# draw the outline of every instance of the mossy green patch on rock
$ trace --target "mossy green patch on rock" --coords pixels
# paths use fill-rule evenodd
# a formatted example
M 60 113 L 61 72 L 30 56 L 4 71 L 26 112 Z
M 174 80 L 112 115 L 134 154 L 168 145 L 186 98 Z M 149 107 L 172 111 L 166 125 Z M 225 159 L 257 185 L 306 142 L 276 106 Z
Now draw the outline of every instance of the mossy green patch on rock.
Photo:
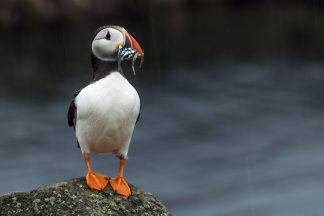
M 16 216 L 21 215 L 27 216 L 32 215 L 51 215 L 55 216 L 70 215 L 92 215 L 96 216 L 113 215 L 162 215 L 166 216 L 171 215 L 164 205 L 155 197 L 152 194 L 143 192 L 137 187 L 130 185 L 132 190 L 132 195 L 129 197 L 124 197 L 116 194 L 109 186 L 103 191 L 96 191 L 88 188 L 84 178 L 79 178 L 39 188 L 28 193 L 26 192 L 18 192 L 0 196 L 0 215 Z

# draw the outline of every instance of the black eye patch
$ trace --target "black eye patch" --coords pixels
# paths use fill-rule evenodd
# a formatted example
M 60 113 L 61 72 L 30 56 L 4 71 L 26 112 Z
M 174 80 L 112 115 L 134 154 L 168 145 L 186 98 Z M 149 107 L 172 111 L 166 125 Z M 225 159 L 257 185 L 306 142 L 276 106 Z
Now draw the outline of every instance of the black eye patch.
M 108 41 L 109 40 L 111 39 L 111 36 L 108 30 L 107 33 L 105 37 Z

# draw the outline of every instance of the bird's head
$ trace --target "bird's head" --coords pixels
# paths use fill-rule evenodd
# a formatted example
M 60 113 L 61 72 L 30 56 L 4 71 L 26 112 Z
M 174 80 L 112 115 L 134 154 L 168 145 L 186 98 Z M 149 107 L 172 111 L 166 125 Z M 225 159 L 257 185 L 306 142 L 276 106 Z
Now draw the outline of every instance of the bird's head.
M 141 47 L 134 37 L 129 34 L 123 27 L 115 26 L 104 26 L 97 29 L 95 33 L 95 36 L 92 42 L 91 49 L 92 47 L 92 53 L 94 57 L 102 61 L 109 62 L 120 62 L 124 60 L 133 60 L 133 65 L 137 58 L 141 60 L 141 64 L 144 60 L 144 54 Z

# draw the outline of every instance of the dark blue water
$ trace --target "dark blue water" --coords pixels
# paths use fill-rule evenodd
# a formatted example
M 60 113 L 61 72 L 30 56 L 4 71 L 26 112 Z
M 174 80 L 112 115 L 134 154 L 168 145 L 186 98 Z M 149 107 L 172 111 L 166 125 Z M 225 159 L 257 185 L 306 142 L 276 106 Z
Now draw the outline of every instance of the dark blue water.
M 167 82 L 162 82 L 140 89 L 142 108 L 141 118 L 136 128 L 130 150 L 129 159 L 126 169 L 126 176 L 129 181 L 158 196 L 175 215 L 236 216 L 294 216 L 298 215 L 317 216 L 324 215 L 324 143 L 324 104 L 323 100 L 324 64 L 312 63 L 272 61 L 253 64 L 225 62 L 221 63 L 207 63 L 199 67 L 178 68 L 168 72 Z M 0 193 L 30 190 L 38 186 L 84 175 L 85 170 L 80 151 L 76 146 L 73 130 L 67 127 L 66 114 L 69 101 L 65 96 L 60 99 L 40 105 L 24 99 L 2 98 L 0 104 Z M 106 154 L 93 157 L 95 169 L 113 176 L 117 173 L 118 162 L 112 154 Z

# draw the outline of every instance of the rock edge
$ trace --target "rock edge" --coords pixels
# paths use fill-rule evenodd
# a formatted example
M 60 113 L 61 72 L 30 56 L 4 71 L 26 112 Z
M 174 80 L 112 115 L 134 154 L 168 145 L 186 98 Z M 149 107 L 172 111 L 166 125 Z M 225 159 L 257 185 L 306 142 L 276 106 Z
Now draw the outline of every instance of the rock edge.
M 112 215 L 148 215 L 146 216 L 156 215 L 169 216 L 171 214 L 165 206 L 154 196 L 150 193 L 144 192 L 136 186 L 130 185 L 132 190 L 132 194 L 129 198 L 118 195 L 108 186 L 102 191 L 96 191 L 89 188 L 85 183 L 85 178 L 78 178 L 38 188 L 30 192 L 16 192 L 0 196 L 0 215 L 12 216 L 25 215 L 23 216 L 36 215 L 50 215 L 54 216 L 73 215 L 91 215 L 95 216 Z

